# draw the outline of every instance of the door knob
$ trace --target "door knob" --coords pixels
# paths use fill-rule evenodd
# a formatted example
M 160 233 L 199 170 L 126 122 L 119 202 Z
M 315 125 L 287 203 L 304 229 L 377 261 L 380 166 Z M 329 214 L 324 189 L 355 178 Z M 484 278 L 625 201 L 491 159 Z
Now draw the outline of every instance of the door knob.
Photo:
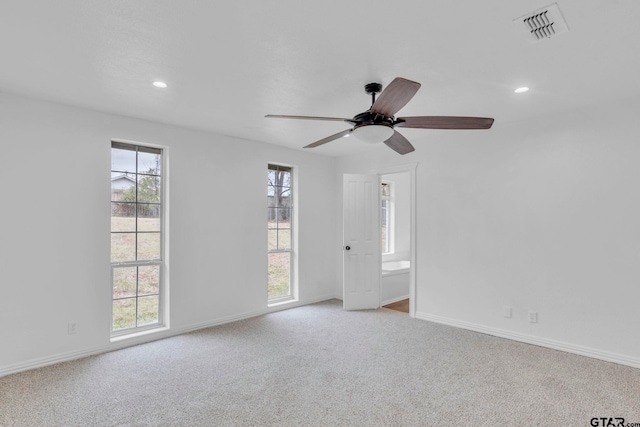
M 347 246 L 344 247 L 345 250 L 348 251 L 352 248 L 351 247 L 347 245 Z

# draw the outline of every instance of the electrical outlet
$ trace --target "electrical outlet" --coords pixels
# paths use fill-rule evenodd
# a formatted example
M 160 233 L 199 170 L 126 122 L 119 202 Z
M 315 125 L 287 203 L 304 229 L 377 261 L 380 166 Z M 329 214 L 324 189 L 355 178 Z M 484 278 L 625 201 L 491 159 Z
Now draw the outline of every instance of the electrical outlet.
M 538 313 L 535 311 L 529 311 L 529 322 L 532 323 L 537 323 L 538 321 Z
M 503 314 L 505 318 L 511 318 L 512 316 L 512 308 L 509 306 L 504 306 L 503 309 Z
M 69 335 L 76 334 L 77 332 L 77 324 L 74 322 L 69 322 L 68 325 L 68 333 Z

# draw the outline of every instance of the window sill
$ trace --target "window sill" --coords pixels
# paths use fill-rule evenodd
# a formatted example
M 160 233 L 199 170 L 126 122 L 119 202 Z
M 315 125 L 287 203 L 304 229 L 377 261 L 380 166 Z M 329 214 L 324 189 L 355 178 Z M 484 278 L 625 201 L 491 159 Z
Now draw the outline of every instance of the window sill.
M 119 342 L 124 341 L 130 339 L 141 337 L 167 331 L 170 329 L 166 326 L 161 326 L 159 327 L 142 331 L 138 331 L 126 334 L 114 336 L 111 337 L 110 342 L 114 343 L 115 342 Z

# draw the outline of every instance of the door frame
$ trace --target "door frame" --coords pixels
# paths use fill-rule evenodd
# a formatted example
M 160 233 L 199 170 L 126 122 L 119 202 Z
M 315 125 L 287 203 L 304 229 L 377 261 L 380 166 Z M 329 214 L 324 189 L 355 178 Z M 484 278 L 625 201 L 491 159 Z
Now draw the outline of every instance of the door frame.
M 418 163 L 411 163 L 402 165 L 390 166 L 373 170 L 369 173 L 377 174 L 380 180 L 382 175 L 401 173 L 409 173 L 410 189 L 410 231 L 410 272 L 409 301 L 409 317 L 415 317 L 416 309 L 416 283 L 417 277 L 416 270 L 416 220 L 417 216 L 416 203 L 416 174 Z

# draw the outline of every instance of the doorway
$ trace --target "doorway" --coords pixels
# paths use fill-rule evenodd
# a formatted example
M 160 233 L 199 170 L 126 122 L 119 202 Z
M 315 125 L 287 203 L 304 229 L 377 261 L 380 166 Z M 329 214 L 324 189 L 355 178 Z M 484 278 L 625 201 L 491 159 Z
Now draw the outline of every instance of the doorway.
M 380 174 L 380 227 L 381 239 L 380 306 L 409 314 L 411 271 L 411 172 L 407 171 Z
M 403 300 L 408 296 L 409 315 L 415 318 L 416 306 L 416 226 L 416 163 L 373 171 L 369 175 L 355 174 L 343 174 L 343 303 L 345 310 L 355 310 L 381 307 L 385 303 L 391 302 L 386 288 L 381 286 L 382 272 L 382 224 L 380 217 L 382 213 L 381 196 L 381 185 L 383 178 L 394 179 L 397 185 L 396 190 L 401 192 L 401 198 L 409 199 L 407 217 L 406 200 L 403 205 L 398 224 L 394 223 L 396 228 L 408 230 L 408 238 L 406 231 L 401 237 L 394 236 L 384 245 L 392 245 L 393 250 L 387 250 L 384 257 L 386 270 L 393 270 L 392 276 L 404 274 L 409 276 L 408 295 L 404 284 L 404 294 L 397 294 L 396 298 Z M 392 221 L 388 219 L 386 224 L 390 225 Z

